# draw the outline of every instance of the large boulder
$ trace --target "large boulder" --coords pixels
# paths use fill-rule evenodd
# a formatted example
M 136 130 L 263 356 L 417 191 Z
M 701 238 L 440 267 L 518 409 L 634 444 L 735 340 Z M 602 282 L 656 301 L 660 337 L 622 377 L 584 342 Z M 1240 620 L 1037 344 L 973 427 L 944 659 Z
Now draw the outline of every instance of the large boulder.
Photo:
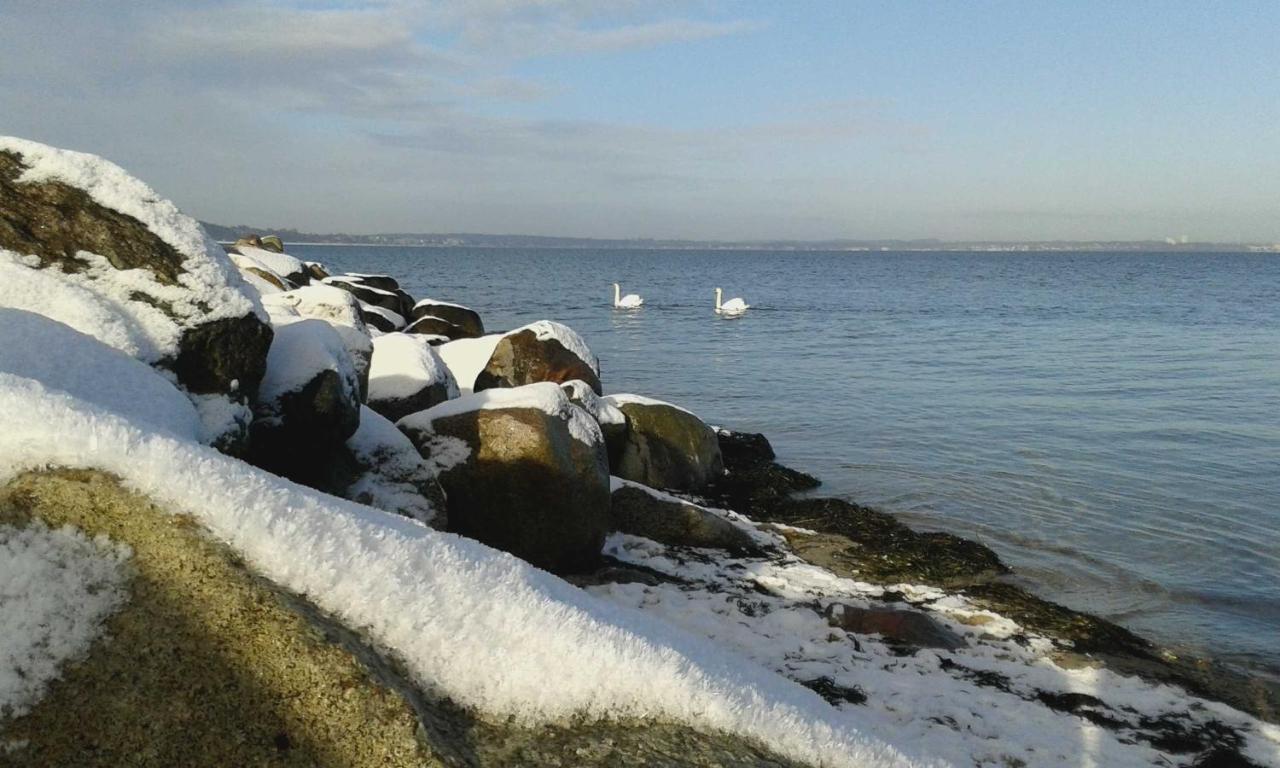
M 651 539 L 666 545 L 724 549 L 738 555 L 757 553 L 763 548 L 764 537 L 753 536 L 746 520 L 732 521 L 728 512 L 719 513 L 640 484 L 615 477 L 611 479 L 611 517 L 613 530 Z
M 402 315 L 386 308 L 365 303 L 362 300 L 359 304 L 361 317 L 367 326 L 381 333 L 394 332 L 405 328 L 406 323 Z
M 436 338 L 442 338 L 444 342 L 470 337 L 461 327 L 442 318 L 429 315 L 423 315 L 412 321 L 405 327 L 405 332 Z
M 272 333 L 260 305 L 222 249 L 198 223 L 117 166 L 92 155 L 61 150 L 25 140 L 0 137 L 0 304 L 49 316 L 149 364 L 171 371 L 188 393 L 240 397 L 253 395 L 263 375 Z
M 413 307 L 410 314 L 410 320 L 415 322 L 426 317 L 433 317 L 453 325 L 458 329 L 458 335 L 450 338 L 477 338 L 485 335 L 483 323 L 479 314 L 470 308 L 453 303 L 431 299 L 424 299 L 417 302 Z
M 263 296 L 263 302 L 268 311 L 277 314 L 295 314 L 300 317 L 322 320 L 332 326 L 341 338 L 356 371 L 360 384 L 361 399 L 366 398 L 373 348 L 369 329 L 364 321 L 359 303 L 350 293 L 334 287 L 322 285 L 309 285 L 304 287 Z
M 375 338 L 367 403 L 373 410 L 394 421 L 415 412 L 425 410 L 447 400 L 458 397 L 459 391 L 452 375 L 433 348 L 423 337 L 404 333 L 388 333 Z
M 634 395 L 613 395 L 602 399 L 622 411 L 627 419 L 626 439 L 612 472 L 620 477 L 653 487 L 683 491 L 700 492 L 716 481 L 725 471 L 716 432 L 692 413 L 669 403 Z
M 430 462 L 441 468 L 439 479 L 447 495 L 449 529 L 511 553 L 545 569 L 558 573 L 589 570 L 598 564 L 609 521 L 610 484 L 603 437 L 594 421 L 550 382 L 509 389 L 493 390 L 465 396 L 406 417 L 397 423 Z
M 268 360 L 268 369 L 255 404 L 251 436 L 252 461 L 259 466 L 308 485 L 322 486 L 329 473 L 328 457 L 358 429 L 361 408 L 359 379 L 342 339 L 330 324 L 319 320 L 273 313 L 275 336 Z
M 288 284 L 290 288 L 308 284 L 310 277 L 307 267 L 302 261 L 282 252 L 261 247 L 262 243 L 257 246 L 239 241 L 227 249 L 228 254 L 234 264 L 242 270 L 253 269 L 274 275 Z
M 402 300 L 396 289 L 388 290 L 366 283 L 364 277 L 349 275 L 340 275 L 326 278 L 322 281 L 325 285 L 330 285 L 350 292 L 364 304 L 384 309 L 402 316 L 405 311 Z
M 597 358 L 578 334 L 566 326 L 552 321 L 542 320 L 503 334 L 495 334 L 476 339 L 459 340 L 442 346 L 440 351 L 463 391 L 479 391 L 495 388 L 516 387 L 539 382 L 561 383 L 577 379 L 585 382 L 597 394 L 602 393 Z

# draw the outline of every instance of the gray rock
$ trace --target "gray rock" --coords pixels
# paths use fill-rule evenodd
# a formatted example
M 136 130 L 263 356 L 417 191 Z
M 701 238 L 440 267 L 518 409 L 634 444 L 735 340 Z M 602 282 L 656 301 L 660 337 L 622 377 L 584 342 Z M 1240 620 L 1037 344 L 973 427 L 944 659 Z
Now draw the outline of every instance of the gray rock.
M 962 638 L 923 613 L 916 611 L 887 608 L 861 608 L 838 603 L 827 606 L 826 613 L 828 623 L 832 626 L 859 634 L 878 634 L 887 641 L 917 647 L 954 650 L 965 645 Z
M 666 545 L 724 549 L 738 555 L 760 552 L 762 548 L 746 531 L 707 509 L 634 483 L 614 478 L 610 514 L 614 530 L 648 538 Z

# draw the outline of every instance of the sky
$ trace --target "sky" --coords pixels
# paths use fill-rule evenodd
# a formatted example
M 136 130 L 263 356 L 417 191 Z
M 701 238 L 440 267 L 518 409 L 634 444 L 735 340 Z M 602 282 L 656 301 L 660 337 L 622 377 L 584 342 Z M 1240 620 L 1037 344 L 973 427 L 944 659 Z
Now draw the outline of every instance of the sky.
M 664 0 L 472 0 L 468 2 L 206 2 L 0 0 L 0 132 L 99 154 L 119 163 L 203 221 L 319 232 L 450 232 L 740 240 L 761 239 L 1133 240 L 1188 236 L 1193 241 L 1280 242 L 1280 2 L 860 2 L 668 2 Z

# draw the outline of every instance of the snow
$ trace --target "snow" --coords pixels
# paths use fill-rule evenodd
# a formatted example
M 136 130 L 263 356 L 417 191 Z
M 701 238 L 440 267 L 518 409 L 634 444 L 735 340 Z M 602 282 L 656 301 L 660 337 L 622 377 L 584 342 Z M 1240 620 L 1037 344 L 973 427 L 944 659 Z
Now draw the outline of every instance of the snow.
M 471 339 L 461 339 L 437 346 L 436 350 L 444 363 L 453 374 L 461 393 L 468 394 L 472 392 L 476 379 L 486 366 L 503 334 L 491 334 L 482 337 Z
M 460 304 L 428 298 L 420 300 L 415 304 L 414 309 L 426 306 L 439 306 L 450 307 L 472 311 L 471 308 Z
M 624 405 L 629 404 L 634 404 L 648 406 L 664 406 L 676 409 L 695 417 L 698 418 L 696 414 L 680 406 L 675 405 L 671 403 L 635 394 L 623 393 L 604 396 L 602 400 L 615 407 L 620 408 Z
M 598 359 L 577 332 L 567 326 L 560 323 L 548 320 L 541 320 L 511 331 L 506 335 L 510 335 L 527 330 L 531 330 L 535 333 L 535 337 L 540 340 L 554 339 L 588 365 L 599 376 L 600 368 Z
M 585 410 L 601 425 L 620 426 L 625 426 L 627 422 L 625 414 L 619 409 L 596 394 L 587 383 L 580 380 L 572 380 L 561 384 L 562 388 L 566 390 L 569 396 L 573 400 Z
M 589 592 L 623 606 L 634 607 L 715 642 L 784 677 L 799 681 L 826 678 L 840 686 L 858 689 L 868 697 L 864 704 L 839 704 L 840 711 L 874 733 L 892 734 L 926 754 L 945 757 L 958 765 L 1050 765 L 1137 766 L 1187 764 L 1197 755 L 1180 755 L 1181 763 L 1157 752 L 1141 738 L 1144 718 L 1187 718 L 1194 723 L 1216 718 L 1246 732 L 1251 754 L 1268 755 L 1261 763 L 1280 765 L 1280 731 L 1224 706 L 1196 698 L 1177 689 L 1095 668 L 1065 669 L 1052 662 L 1053 642 L 1029 633 L 1012 621 L 933 588 L 897 585 L 886 588 L 839 577 L 788 554 L 769 557 L 736 557 L 700 549 L 697 556 L 635 536 L 613 534 L 606 544 L 606 553 L 619 560 L 685 580 L 680 584 L 608 584 L 589 588 Z M 907 602 L 891 604 L 895 609 L 922 611 L 966 640 L 966 647 L 953 651 L 918 650 L 905 654 L 875 635 L 856 635 L 831 626 L 824 614 L 850 608 L 885 607 L 891 591 L 901 593 Z M 1083 693 L 1103 699 L 1123 726 L 1117 733 L 1076 716 L 1052 710 L 1036 698 L 1037 691 Z M 971 671 L 1005 676 L 1009 691 L 977 684 Z
M 436 517 L 438 512 L 421 493 L 418 486 L 432 481 L 437 473 L 436 467 L 426 462 L 412 443 L 392 422 L 365 406 L 361 406 L 359 427 L 346 444 L 359 461 L 370 468 L 346 491 L 348 497 L 379 509 L 406 515 L 429 525 Z
M 37 519 L 24 528 L 0 524 L 0 603 L 4 620 L 0 624 L 0 721 L 27 713 L 42 698 L 49 684 L 59 676 L 61 668 L 68 662 L 83 656 L 101 633 L 103 622 L 127 600 L 128 571 L 123 567 L 132 551 L 101 536 L 92 540 L 68 525 L 54 530 Z
M 419 684 L 483 712 L 530 725 L 579 717 L 644 717 L 668 719 L 753 738 L 790 757 L 831 767 L 921 765 L 885 740 L 866 734 L 860 714 L 835 710 L 815 694 L 710 642 L 625 608 L 605 603 L 515 558 L 454 535 L 432 531 L 416 522 L 306 489 L 194 443 L 132 423 L 112 413 L 20 377 L 0 373 L 0 411 L 9 415 L 0 436 L 0 473 L 53 464 L 97 468 L 117 474 L 129 486 L 173 512 L 190 514 L 240 553 L 261 574 L 302 595 L 395 653 Z
M 245 283 L 256 291 L 260 298 L 264 298 L 267 296 L 278 293 L 284 290 L 261 276 L 247 269 L 241 269 L 240 274 Z M 235 261 L 236 257 L 232 255 L 233 263 L 237 263 L 237 267 L 243 266 Z
M 332 370 L 338 373 L 346 388 L 351 402 L 359 402 L 359 381 L 352 361 L 344 345 L 343 340 L 329 324 L 321 320 L 302 318 L 295 319 L 276 314 L 273 307 L 272 322 L 275 334 L 267 357 L 267 369 L 259 388 L 259 403 L 272 408 L 283 395 L 301 389 L 323 371 Z
M 445 386 L 449 399 L 459 397 L 458 384 L 433 347 L 422 336 L 400 333 L 388 333 L 374 340 L 369 382 L 369 400 L 391 400 L 408 398 L 434 384 L 441 384 Z
M 176 285 L 163 285 L 146 269 L 118 270 L 100 255 L 82 251 L 76 255 L 90 265 L 81 272 L 39 274 L 38 260 L 0 248 L 0 305 L 40 311 L 148 363 L 175 353 L 182 331 L 211 320 L 262 314 L 261 308 L 220 246 L 206 234 L 200 224 L 119 167 L 96 156 L 63 150 L 16 138 L 0 137 L 0 151 L 18 152 L 27 168 L 19 178 L 19 182 L 59 181 L 83 190 L 98 204 L 135 218 L 184 257 Z M 172 307 L 173 317 L 135 298 L 140 293 Z
M 571 403 L 558 384 L 545 381 L 518 387 L 489 389 L 452 399 L 426 410 L 406 416 L 397 422 L 398 427 L 424 433 L 434 433 L 433 421 L 478 410 L 499 409 L 536 409 L 567 422 L 571 436 L 588 445 L 603 444 L 603 437 L 599 425 L 582 409 Z
M 27 311 L 0 307 L 0 371 L 39 379 L 48 386 L 68 393 L 126 418 L 191 439 L 197 439 L 204 431 L 196 408 L 186 395 L 156 370 L 95 338 L 49 318 Z
M 358 286 L 360 290 L 389 297 L 398 297 L 398 293 L 375 287 L 365 282 L 362 278 L 368 276 L 359 276 L 353 274 L 337 275 L 322 279 L 324 284 L 345 283 L 349 283 Z

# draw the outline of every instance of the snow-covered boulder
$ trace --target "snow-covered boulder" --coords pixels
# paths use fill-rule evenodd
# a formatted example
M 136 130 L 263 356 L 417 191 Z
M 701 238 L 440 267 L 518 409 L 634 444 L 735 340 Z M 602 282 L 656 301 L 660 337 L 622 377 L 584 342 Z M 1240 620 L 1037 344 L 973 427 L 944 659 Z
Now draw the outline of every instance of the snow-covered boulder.
M 290 255 L 240 241 L 228 249 L 228 255 L 241 271 L 251 268 L 277 276 L 291 288 L 307 284 L 310 278 L 307 268 L 302 261 Z
M 617 476 L 657 488 L 697 492 L 703 490 L 723 474 L 724 468 L 716 432 L 692 413 L 669 403 L 635 395 L 622 394 L 605 397 L 604 401 L 622 411 L 628 420 L 626 438 L 613 472 Z
M 447 341 L 470 337 L 462 328 L 442 318 L 429 315 L 424 315 L 410 322 L 405 328 L 405 332 L 435 338 L 442 338 Z
M 359 378 L 341 336 L 325 321 L 273 313 L 275 337 L 270 350 L 267 368 L 254 409 L 251 439 L 252 460 L 257 465 L 310 485 L 324 484 L 318 479 L 330 473 L 326 465 L 333 450 L 344 443 L 358 429 L 361 404 Z
M 253 394 L 264 373 L 271 332 L 254 291 L 248 288 L 222 249 L 198 223 L 117 166 L 95 156 L 62 150 L 15 138 L 0 139 L 0 305 L 36 311 L 90 335 L 146 363 L 171 371 L 186 391 L 198 394 Z
M 423 337 L 405 333 L 387 333 L 374 339 L 367 403 L 373 410 L 394 421 L 415 412 L 427 409 L 449 399 L 458 397 L 459 391 L 455 380 L 434 349 Z
M 269 312 L 283 310 L 294 313 L 301 317 L 322 320 L 331 325 L 341 338 L 359 377 L 362 400 L 366 394 L 373 347 L 369 330 L 364 320 L 359 303 L 350 293 L 334 287 L 321 285 L 309 285 L 304 287 L 263 296 L 263 303 Z
M 322 264 L 318 262 L 308 261 L 303 261 L 310 279 L 314 281 L 321 282 L 326 278 L 331 276 L 327 268 Z
M 397 287 L 393 288 L 383 288 L 377 286 L 395 284 L 391 278 L 380 279 L 376 276 L 354 275 L 347 274 L 326 278 L 321 282 L 349 291 L 364 304 L 395 313 L 401 317 L 400 328 L 406 324 L 405 318 L 411 311 L 414 303 L 411 297 Z
M 732 521 L 725 512 L 721 514 L 679 498 L 614 476 L 611 480 L 611 517 L 613 530 L 647 538 L 667 545 L 724 549 L 739 555 L 761 550 L 761 538 L 752 536 L 750 524 L 744 521 Z
M 361 316 L 367 326 L 381 333 L 395 332 L 406 327 L 406 323 L 402 315 L 391 310 L 365 303 L 361 301 L 359 304 Z
M 347 441 L 346 446 L 359 474 L 340 494 L 354 501 L 415 519 L 439 529 L 446 528 L 447 522 L 444 492 L 436 479 L 435 466 L 428 463 L 408 438 L 388 419 L 366 406 L 361 409 L 359 429 Z
M 603 540 L 609 526 L 609 476 L 603 438 L 597 425 L 583 410 L 573 405 L 555 383 L 542 383 L 509 389 L 490 390 L 462 397 L 406 417 L 397 423 L 428 460 L 441 467 L 439 479 L 447 494 L 449 529 L 508 552 L 552 572 L 574 572 L 589 569 L 599 562 Z
M 450 338 L 475 338 L 485 335 L 484 326 L 479 314 L 470 308 L 458 304 L 431 299 L 424 299 L 417 302 L 413 307 L 410 314 L 410 318 L 414 323 L 426 317 L 434 317 L 456 326 L 459 330 L 459 335 Z
M 577 379 L 583 381 L 597 394 L 601 393 L 598 360 L 578 334 L 567 326 L 552 321 L 542 320 L 503 334 L 493 334 L 475 339 L 462 339 L 440 346 L 440 354 L 450 368 L 463 392 L 505 387 L 516 387 L 539 382 L 560 383 Z

